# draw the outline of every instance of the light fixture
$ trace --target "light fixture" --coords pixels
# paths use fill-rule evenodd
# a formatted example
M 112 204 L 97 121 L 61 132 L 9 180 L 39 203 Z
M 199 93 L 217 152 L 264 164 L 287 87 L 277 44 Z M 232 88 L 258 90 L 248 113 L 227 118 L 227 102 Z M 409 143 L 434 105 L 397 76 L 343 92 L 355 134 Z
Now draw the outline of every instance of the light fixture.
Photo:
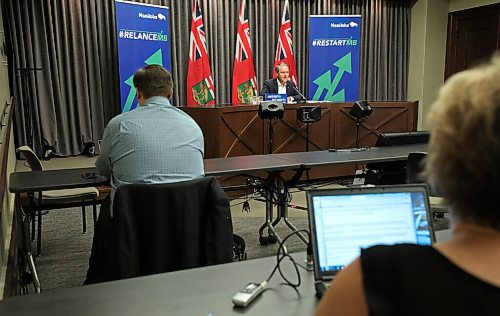
M 55 148 L 52 146 L 47 144 L 43 146 L 42 153 L 42 159 L 45 160 L 50 160 L 53 156 L 54 158 L 55 152 Z
M 369 104 L 367 101 L 356 101 L 353 105 L 349 111 L 349 114 L 356 118 L 356 137 L 355 142 L 356 148 L 359 148 L 359 138 L 360 126 L 361 124 L 365 119 L 369 118 L 373 111 L 373 109 Z
M 83 154 L 87 155 L 87 156 L 91 157 L 95 156 L 95 143 L 93 142 L 85 142 L 84 145 Z
M 261 119 L 282 119 L 284 115 L 284 107 L 283 102 L 279 101 L 264 101 L 259 104 L 258 115 Z
M 297 109 L 297 120 L 304 123 L 312 123 L 320 121 L 321 117 L 321 106 L 302 106 L 298 108 Z
M 364 119 L 369 118 L 373 111 L 373 109 L 369 104 L 367 101 L 356 101 L 353 105 L 349 111 L 349 114 L 358 119 Z

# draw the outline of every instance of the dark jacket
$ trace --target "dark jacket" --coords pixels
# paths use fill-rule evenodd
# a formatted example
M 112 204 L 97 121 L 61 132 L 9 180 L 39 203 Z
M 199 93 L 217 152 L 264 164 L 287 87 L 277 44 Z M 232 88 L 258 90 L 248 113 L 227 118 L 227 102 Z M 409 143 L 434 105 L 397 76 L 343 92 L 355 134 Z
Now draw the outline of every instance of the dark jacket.
M 197 267 L 229 262 L 232 260 L 232 249 L 233 245 L 232 224 L 228 198 L 214 177 L 205 177 L 200 179 L 168 184 L 136 184 L 123 186 L 117 190 L 113 204 L 113 218 L 99 217 L 99 222 L 108 220 L 109 224 L 97 223 L 86 284 Z
M 265 96 L 265 94 L 277 94 L 278 92 L 278 80 L 279 79 L 275 78 L 273 79 L 269 79 L 265 81 L 260 93 L 260 95 Z M 300 95 L 296 89 L 296 86 L 293 81 L 289 80 L 286 82 L 286 86 L 287 96 L 293 97 L 295 101 L 298 101 L 304 99 Z

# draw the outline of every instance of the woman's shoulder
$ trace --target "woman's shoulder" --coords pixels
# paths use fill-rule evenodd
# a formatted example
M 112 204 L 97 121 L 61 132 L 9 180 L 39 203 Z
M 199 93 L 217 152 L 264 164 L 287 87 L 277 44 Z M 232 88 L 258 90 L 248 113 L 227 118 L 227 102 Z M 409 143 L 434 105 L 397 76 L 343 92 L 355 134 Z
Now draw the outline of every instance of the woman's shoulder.
M 378 245 L 361 250 L 361 262 L 363 271 L 365 274 L 376 273 L 391 273 L 396 270 L 411 270 L 418 267 L 423 268 L 443 263 L 442 255 L 437 250 L 430 246 L 423 246 L 412 244 L 399 244 L 395 245 Z
M 441 256 L 439 252 L 434 248 L 430 246 L 424 246 L 413 244 L 398 244 L 394 245 L 378 245 L 374 246 L 361 250 L 361 259 L 371 259 L 384 258 L 391 259 L 395 260 L 401 258 L 409 259 L 416 256 L 422 259 L 422 256 L 437 257 Z
M 424 246 L 413 244 L 397 244 L 393 245 L 377 245 L 362 249 L 362 256 L 365 255 L 387 255 L 403 253 L 419 253 L 417 254 L 425 253 L 436 254 L 438 253 L 433 247 L 429 246 Z

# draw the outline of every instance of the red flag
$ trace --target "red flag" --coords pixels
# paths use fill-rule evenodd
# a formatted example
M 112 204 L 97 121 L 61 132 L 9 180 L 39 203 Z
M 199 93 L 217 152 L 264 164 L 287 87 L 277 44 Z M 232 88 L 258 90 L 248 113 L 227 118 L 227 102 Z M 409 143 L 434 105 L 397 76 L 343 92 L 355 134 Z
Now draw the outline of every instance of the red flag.
M 204 105 L 208 104 L 211 105 L 215 104 L 215 94 L 208 53 L 201 9 L 199 4 L 199 0 L 194 0 L 193 7 L 190 40 L 189 60 L 187 78 L 187 106 Z
M 291 25 L 290 21 L 289 6 L 288 0 L 286 0 L 282 17 L 281 25 L 279 33 L 278 43 L 276 53 L 274 66 L 278 65 L 279 63 L 284 62 L 289 65 L 289 74 L 292 81 L 297 85 L 297 74 L 294 57 L 292 43 Z M 276 72 L 272 72 L 274 73 L 273 78 L 277 77 L 276 76 Z
M 242 0 L 238 22 L 234 65 L 233 74 L 232 99 L 232 104 L 243 103 L 250 103 L 252 96 L 257 96 L 257 84 L 252 52 L 251 47 L 249 24 L 248 14 L 246 10 L 246 0 Z

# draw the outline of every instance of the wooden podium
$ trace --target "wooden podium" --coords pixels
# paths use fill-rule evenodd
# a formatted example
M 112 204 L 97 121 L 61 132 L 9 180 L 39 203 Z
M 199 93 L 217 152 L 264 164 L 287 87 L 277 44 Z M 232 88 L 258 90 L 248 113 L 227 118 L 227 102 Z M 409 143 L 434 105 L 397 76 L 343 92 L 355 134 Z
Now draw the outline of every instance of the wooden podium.
M 205 158 L 212 158 L 264 154 L 268 153 L 269 130 L 267 121 L 259 118 L 257 113 L 258 105 L 220 105 L 212 107 L 180 107 L 197 122 L 203 131 L 205 142 Z M 274 125 L 273 153 L 297 152 L 306 151 L 306 124 L 297 120 L 297 108 L 304 105 L 310 105 L 321 106 L 321 121 L 309 124 L 308 138 L 310 151 L 355 147 L 356 129 L 356 119 L 348 114 L 353 103 L 323 103 L 289 104 L 285 105 L 284 118 Z M 394 132 L 417 131 L 418 100 L 414 102 L 370 102 L 373 112 L 370 117 L 360 124 L 359 146 L 374 146 L 379 133 Z M 354 175 L 356 167 L 352 165 L 313 169 L 308 175 L 312 178 L 319 178 Z M 226 179 L 221 179 L 224 185 L 235 184 L 241 184 L 242 180 Z
M 222 106 L 211 107 L 180 107 L 198 123 L 203 132 L 205 140 L 205 158 L 211 158 L 237 156 L 257 154 L 266 154 L 269 135 L 267 122 L 259 118 L 257 113 L 258 105 L 246 105 Z M 353 103 L 308 103 L 307 105 L 322 106 L 321 121 L 309 124 L 309 150 L 325 150 L 331 148 L 347 148 L 355 146 L 356 126 L 356 120 L 348 114 Z M 417 126 L 418 101 L 414 102 L 369 102 L 373 109 L 373 113 L 366 121 L 362 122 L 360 132 L 360 146 L 373 146 L 379 134 L 385 132 L 396 132 L 415 131 Z M 285 117 L 274 126 L 273 153 L 296 152 L 305 151 L 306 145 L 306 124 L 297 121 L 296 114 L 297 108 L 304 104 L 285 105 Z

